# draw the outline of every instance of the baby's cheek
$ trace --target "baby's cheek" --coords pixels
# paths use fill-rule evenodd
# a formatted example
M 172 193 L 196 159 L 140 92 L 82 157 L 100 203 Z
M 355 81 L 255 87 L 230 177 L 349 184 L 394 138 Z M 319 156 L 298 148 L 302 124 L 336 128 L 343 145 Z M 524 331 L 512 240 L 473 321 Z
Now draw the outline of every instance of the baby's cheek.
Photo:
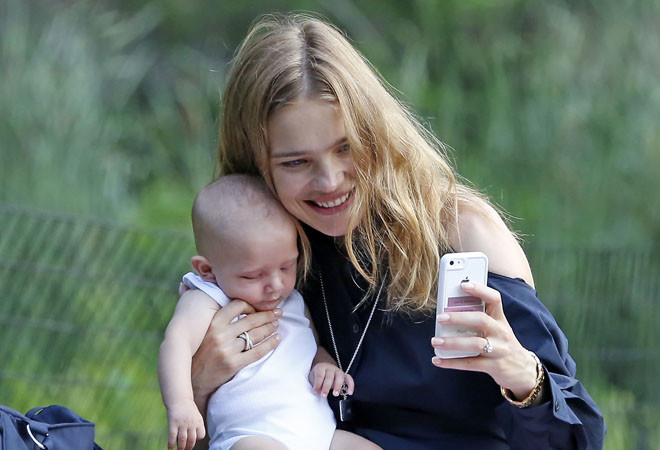
M 259 290 L 252 288 L 250 289 L 244 289 L 242 292 L 242 298 L 248 303 L 253 306 L 259 302 L 263 298 L 263 294 L 257 291 Z
M 240 299 L 245 301 L 252 306 L 255 302 L 255 299 L 259 299 L 260 297 L 254 293 L 255 291 L 254 287 L 247 283 L 238 282 L 236 283 L 232 282 L 227 284 L 227 288 L 221 286 L 225 294 L 231 299 Z
M 296 279 L 295 272 L 290 278 L 288 281 L 287 286 L 287 292 L 290 296 L 290 294 L 293 290 L 295 287 Z

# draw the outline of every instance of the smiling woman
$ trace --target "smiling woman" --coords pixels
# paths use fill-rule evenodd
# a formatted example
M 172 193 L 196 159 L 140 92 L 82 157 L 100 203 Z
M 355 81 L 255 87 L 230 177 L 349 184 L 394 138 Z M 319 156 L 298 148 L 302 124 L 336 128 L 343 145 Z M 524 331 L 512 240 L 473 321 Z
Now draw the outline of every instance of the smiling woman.
M 311 98 L 298 101 L 287 106 L 276 112 L 268 122 L 268 127 L 270 142 L 270 171 L 276 192 L 281 202 L 289 212 L 306 224 L 330 236 L 341 236 L 346 234 L 352 212 L 350 208 L 352 204 L 355 172 L 342 118 L 336 103 Z
M 218 160 L 223 174 L 246 173 L 262 176 L 287 211 L 304 225 L 300 240 L 311 248 L 311 268 L 300 288 L 318 332 L 320 345 L 331 350 L 336 363 L 355 384 L 355 392 L 346 385 L 330 402 L 341 429 L 349 429 L 388 450 L 558 448 L 599 449 L 605 432 L 601 412 L 576 378 L 576 365 L 567 351 L 567 342 L 553 317 L 538 300 L 526 255 L 498 213 L 483 196 L 460 181 L 444 154 L 444 146 L 393 96 L 368 63 L 336 28 L 312 16 L 265 17 L 255 24 L 237 52 L 224 94 Z M 479 251 L 487 254 L 491 270 L 487 285 L 465 283 L 462 290 L 484 302 L 487 311 L 435 315 L 440 257 L 450 251 Z M 240 355 L 215 348 L 237 338 L 227 335 L 229 323 L 226 316 L 213 321 L 193 363 L 193 383 L 198 404 L 203 408 L 208 395 L 259 354 Z M 477 329 L 476 335 L 442 339 L 434 337 L 435 322 Z M 265 336 L 264 328 L 276 318 L 259 313 L 248 333 Z M 433 357 L 435 348 L 477 355 L 456 360 Z M 271 335 L 259 345 L 265 352 L 277 344 Z

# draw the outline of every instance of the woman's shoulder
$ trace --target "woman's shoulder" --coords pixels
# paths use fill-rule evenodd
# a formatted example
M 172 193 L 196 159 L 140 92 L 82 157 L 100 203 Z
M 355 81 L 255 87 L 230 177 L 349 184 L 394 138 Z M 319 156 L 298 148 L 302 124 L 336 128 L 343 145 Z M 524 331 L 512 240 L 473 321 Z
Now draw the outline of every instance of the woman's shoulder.
M 476 200 L 472 204 L 460 206 L 458 216 L 458 229 L 450 233 L 450 245 L 457 251 L 465 252 L 478 251 L 485 253 L 489 260 L 489 271 L 512 278 L 523 278 L 530 286 L 535 287 L 531 271 L 526 255 L 515 236 L 507 226 L 501 216 L 493 207 L 483 200 Z

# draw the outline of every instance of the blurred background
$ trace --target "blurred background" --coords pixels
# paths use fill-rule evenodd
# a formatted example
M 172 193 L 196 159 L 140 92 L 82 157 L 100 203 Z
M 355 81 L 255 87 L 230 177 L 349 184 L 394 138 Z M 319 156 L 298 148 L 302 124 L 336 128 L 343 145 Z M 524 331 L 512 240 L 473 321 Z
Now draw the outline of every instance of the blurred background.
M 608 427 L 606 449 L 660 449 L 660 326 L 660 26 L 660 0 L 545 1 L 507 0 L 383 0 L 283 1 L 3 0 L 0 4 L 0 292 L 0 403 L 21 411 L 54 403 L 66 405 L 97 424 L 97 442 L 106 448 L 139 449 L 166 448 L 166 418 L 156 379 L 157 353 L 162 334 L 176 302 L 176 287 L 193 253 L 189 212 L 195 193 L 212 179 L 221 92 L 232 53 L 257 15 L 277 11 L 315 11 L 341 27 L 427 125 L 449 146 L 458 171 L 511 215 L 512 226 L 523 235 L 540 296 L 568 336 L 581 379 L 604 412 Z

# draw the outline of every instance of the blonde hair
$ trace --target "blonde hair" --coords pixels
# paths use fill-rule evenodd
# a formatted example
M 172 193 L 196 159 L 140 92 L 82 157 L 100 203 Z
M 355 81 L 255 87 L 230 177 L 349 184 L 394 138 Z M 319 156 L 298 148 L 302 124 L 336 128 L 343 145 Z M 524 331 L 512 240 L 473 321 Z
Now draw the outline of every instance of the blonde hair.
M 267 123 L 274 112 L 300 98 L 318 98 L 339 104 L 356 172 L 353 209 L 345 238 L 345 246 L 351 262 L 372 287 L 365 298 L 384 280 L 388 280 L 387 309 L 408 313 L 433 311 L 440 257 L 450 249 L 449 234 L 451 229 L 457 230 L 458 207 L 476 207 L 484 199 L 479 193 L 459 181 L 448 161 L 445 146 L 417 120 L 404 104 L 397 100 L 372 66 L 348 41 L 338 29 L 318 18 L 308 15 L 265 16 L 255 23 L 236 53 L 223 100 L 218 159 L 221 174 L 238 173 L 261 174 L 274 192 L 269 166 Z M 308 247 L 302 252 L 307 257 Z

